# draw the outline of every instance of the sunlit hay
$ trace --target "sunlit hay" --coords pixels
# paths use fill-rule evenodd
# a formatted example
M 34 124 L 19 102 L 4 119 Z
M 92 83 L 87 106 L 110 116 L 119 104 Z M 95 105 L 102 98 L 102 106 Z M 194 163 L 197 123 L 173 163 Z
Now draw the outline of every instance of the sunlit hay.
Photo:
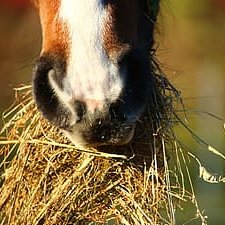
M 0 190 L 0 220 L 4 224 L 12 225 L 17 224 L 24 225 L 33 224 L 55 225 L 66 224 L 91 224 L 95 223 L 104 224 L 175 224 L 176 211 L 182 211 L 182 204 L 188 202 L 196 209 L 189 219 L 195 218 L 205 224 L 205 219 L 200 212 L 192 188 L 189 193 L 185 189 L 184 175 L 190 178 L 186 161 L 186 157 L 177 143 L 172 127 L 175 121 L 173 103 L 179 99 L 179 94 L 162 74 L 154 74 L 153 94 L 149 100 L 149 106 L 140 121 L 133 141 L 123 148 L 112 147 L 101 152 L 95 149 L 86 149 L 74 146 L 62 135 L 60 131 L 50 125 L 38 112 L 33 101 L 31 87 L 27 86 L 16 89 L 16 100 L 11 109 L 4 113 L 3 118 L 6 122 L 1 132 L 2 136 L 0 142 L 2 146 L 0 152 L 3 160 L 0 166 L 2 171 L 2 186 Z M 168 167 L 168 157 L 176 158 L 174 166 Z M 127 154 L 129 149 L 133 154 Z
M 61 132 L 49 124 L 38 112 L 34 103 L 30 86 L 26 86 L 16 89 L 15 104 L 2 116 L 5 123 L 1 133 L 0 144 L 0 156 L 2 160 L 0 167 L 1 175 L 0 202 L 0 224 L 9 225 L 39 225 L 84 224 L 108 224 L 143 225 L 176 224 L 177 211 L 182 211 L 183 205 L 189 203 L 193 209 L 193 213 L 181 222 L 195 219 L 206 225 L 205 219 L 199 210 L 192 186 L 188 168 L 186 161 L 187 159 L 177 142 L 173 129 L 178 120 L 174 107 L 175 102 L 182 103 L 178 92 L 161 72 L 156 63 L 152 62 L 153 78 L 153 92 L 150 97 L 147 108 L 137 124 L 134 136 L 130 144 L 122 147 L 105 147 L 98 149 L 89 149 L 75 146 L 64 137 Z M 155 5 L 154 11 L 148 12 L 152 7 L 146 7 L 146 13 L 153 16 L 151 20 L 155 23 L 159 5 L 159 0 L 150 0 L 151 6 Z M 190 190 L 187 191 L 185 177 L 189 179 Z M 169 157 L 175 162 L 172 166 L 168 164 Z M 147 4 L 147 0 L 142 3 Z
M 146 170 L 144 173 L 123 160 L 127 157 L 121 155 L 112 155 L 105 153 L 100 153 L 93 149 L 77 149 L 64 138 L 57 129 L 54 128 L 45 121 L 36 110 L 34 103 L 31 97 L 30 87 L 25 87 L 17 90 L 17 96 L 16 94 L 17 105 L 7 113 L 5 115 L 6 118 L 12 116 L 12 117 L 2 130 L 7 136 L 1 141 L 2 145 L 1 152 L 4 156 L 4 184 L 1 191 L 0 202 L 2 213 L 2 217 L 6 220 L 4 224 L 61 224 L 74 223 L 84 221 L 104 222 L 108 220 L 112 220 L 134 224 L 144 222 L 144 223 L 157 222 L 158 218 L 157 213 L 160 207 L 165 207 L 163 202 L 165 201 L 164 192 L 165 185 L 159 172 L 152 168 L 151 177 Z M 16 154 L 8 170 L 6 170 L 8 158 L 16 149 Z M 157 203 L 162 199 L 161 206 Z M 154 190 L 150 187 L 154 184 Z M 113 157 L 121 159 L 115 160 Z

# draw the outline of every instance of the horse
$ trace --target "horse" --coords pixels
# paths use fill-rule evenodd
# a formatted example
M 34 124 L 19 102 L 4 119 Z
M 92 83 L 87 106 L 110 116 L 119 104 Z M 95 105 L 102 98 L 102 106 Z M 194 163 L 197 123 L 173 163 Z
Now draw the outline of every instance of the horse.
M 152 74 L 151 53 L 154 43 L 154 32 L 159 8 L 160 0 L 35 0 L 34 4 L 38 13 L 42 30 L 42 48 L 39 56 L 36 61 L 33 72 L 33 92 L 36 103 L 38 109 L 48 121 L 61 130 L 76 145 L 92 147 L 101 146 L 123 146 L 130 142 L 134 135 L 137 124 L 146 108 L 148 98 L 152 93 Z

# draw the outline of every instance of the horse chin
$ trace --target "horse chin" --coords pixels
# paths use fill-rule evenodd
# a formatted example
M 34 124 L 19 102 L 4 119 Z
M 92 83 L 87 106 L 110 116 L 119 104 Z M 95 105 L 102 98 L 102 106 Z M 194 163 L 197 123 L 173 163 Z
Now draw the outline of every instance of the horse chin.
M 84 147 L 89 147 L 110 146 L 122 146 L 128 144 L 132 139 L 134 134 L 135 126 L 136 125 L 129 125 L 129 129 L 124 128 L 124 124 L 122 127 L 121 125 L 121 132 L 118 132 L 118 129 L 115 129 L 114 132 L 106 134 L 107 133 L 96 133 L 94 129 L 95 128 L 93 128 L 88 131 L 81 131 L 78 129 L 74 127 L 73 129 L 67 130 L 63 130 L 64 135 L 76 146 L 83 148 Z M 108 128 L 108 131 L 112 131 L 113 128 Z

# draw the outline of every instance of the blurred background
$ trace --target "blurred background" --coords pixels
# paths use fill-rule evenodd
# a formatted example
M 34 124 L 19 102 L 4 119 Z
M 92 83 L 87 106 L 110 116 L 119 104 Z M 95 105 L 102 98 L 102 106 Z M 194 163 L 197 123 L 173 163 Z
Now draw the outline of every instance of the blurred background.
M 213 146 L 225 154 L 225 131 L 224 127 L 225 107 L 225 0 L 162 0 L 162 11 L 160 17 L 160 22 L 158 28 L 158 47 L 157 56 L 163 69 L 173 83 L 182 93 L 183 98 L 187 111 L 187 115 L 188 125 L 209 144 Z M 0 91 L 0 114 L 13 103 L 14 95 L 13 87 L 17 87 L 21 84 L 30 84 L 32 77 L 32 66 L 34 61 L 40 50 L 41 42 L 41 36 L 40 27 L 37 16 L 26 0 L 0 0 L 0 82 L 1 86 Z M 225 215 L 225 184 L 209 184 L 198 178 L 197 162 L 191 161 L 192 173 L 192 177 L 195 183 L 196 194 L 199 200 L 200 209 L 205 210 L 205 213 L 208 217 L 209 225 L 221 225 L 225 224 L 224 213 Z M 177 127 L 177 135 L 191 150 L 211 172 L 225 175 L 225 165 L 224 161 L 208 152 L 199 144 L 194 141 L 190 134 Z M 195 222 L 191 222 L 188 224 L 195 224 Z

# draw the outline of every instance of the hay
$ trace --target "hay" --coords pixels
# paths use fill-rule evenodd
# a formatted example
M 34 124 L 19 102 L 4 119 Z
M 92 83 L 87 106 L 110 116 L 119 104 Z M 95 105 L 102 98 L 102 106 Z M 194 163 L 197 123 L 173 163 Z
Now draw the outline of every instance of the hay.
M 189 201 L 195 209 L 196 219 L 205 224 L 205 219 L 200 212 L 192 188 L 190 193 L 185 190 L 184 171 L 188 172 L 184 155 L 177 143 L 172 129 L 175 120 L 174 99 L 179 98 L 179 94 L 163 75 L 154 74 L 154 92 L 149 101 L 149 106 L 137 126 L 135 137 L 129 145 L 118 148 L 114 147 L 105 149 L 84 149 L 72 144 L 55 128 L 50 125 L 38 112 L 34 103 L 30 86 L 26 86 L 16 89 L 15 104 L 3 116 L 6 122 L 2 130 L 0 142 L 2 146 L 0 152 L 3 159 L 0 167 L 3 172 L 1 177 L 3 185 L 0 190 L 0 218 L 1 224 L 39 225 L 84 224 L 154 224 L 175 224 L 176 211 Z M 169 155 L 177 160 L 173 168 L 169 168 L 168 161 Z
M 151 63 L 153 67 L 153 94 L 149 97 L 148 107 L 138 122 L 133 140 L 128 145 L 120 147 L 105 147 L 97 149 L 75 146 L 64 137 L 61 132 L 46 121 L 37 110 L 32 95 L 31 86 L 25 86 L 15 89 L 15 102 L 12 107 L 3 114 L 4 127 L 1 132 L 0 143 L 0 225 L 47 225 L 92 224 L 159 225 L 164 224 L 207 224 L 206 218 L 199 209 L 195 195 L 189 170 L 190 156 L 196 160 L 200 169 L 200 177 L 208 182 L 214 183 L 225 182 L 224 176 L 215 176 L 207 171 L 202 165 L 199 159 L 192 153 L 183 150 L 173 130 L 174 125 L 179 122 L 198 141 L 208 150 L 223 158 L 224 156 L 193 133 L 177 114 L 174 104 L 178 103 L 183 106 L 180 97 L 180 93 L 175 89 L 161 72 L 154 60 Z M 143 0 L 147 14 L 155 26 L 159 5 L 159 0 Z M 148 7 L 149 2 L 153 8 Z M 184 212 L 185 216 L 180 216 Z

